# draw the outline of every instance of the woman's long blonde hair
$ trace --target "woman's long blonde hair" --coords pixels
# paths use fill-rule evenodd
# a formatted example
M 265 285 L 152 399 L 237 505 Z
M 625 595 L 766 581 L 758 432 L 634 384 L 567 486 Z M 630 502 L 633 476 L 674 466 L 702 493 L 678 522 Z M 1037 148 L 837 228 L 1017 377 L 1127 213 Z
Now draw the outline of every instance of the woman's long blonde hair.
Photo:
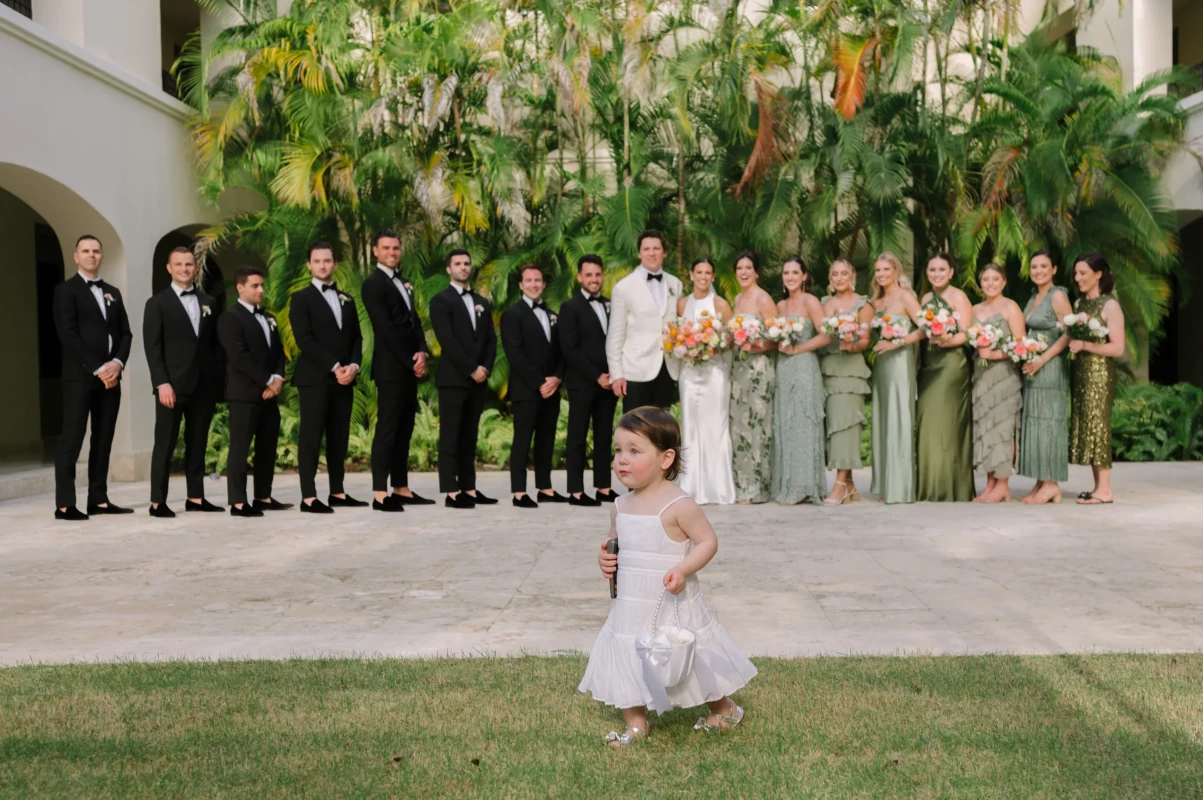
M 848 258 L 837 258 L 830 263 L 829 272 L 827 287 L 826 285 L 828 296 L 834 296 L 836 292 L 830 278 L 831 271 L 838 265 L 846 265 L 852 274 L 852 291 L 856 293 L 856 280 L 857 270 L 854 264 Z
M 901 260 L 896 254 L 891 251 L 883 251 L 874 261 L 874 269 L 877 262 L 884 260 L 891 264 L 894 268 L 896 272 L 896 282 L 900 288 L 911 289 L 911 284 L 904 272 Z M 874 275 L 873 283 L 875 288 L 873 298 L 874 302 L 878 301 L 884 297 L 884 290 L 876 280 Z

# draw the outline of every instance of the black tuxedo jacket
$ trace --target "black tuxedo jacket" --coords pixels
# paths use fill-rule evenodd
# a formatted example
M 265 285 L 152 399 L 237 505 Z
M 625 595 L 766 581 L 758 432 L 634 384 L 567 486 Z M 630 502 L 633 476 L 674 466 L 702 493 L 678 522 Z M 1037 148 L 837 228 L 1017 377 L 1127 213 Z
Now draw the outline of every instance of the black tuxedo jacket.
M 217 339 L 216 308 L 212 297 L 198 291 L 196 295 L 200 310 L 199 333 L 194 331 L 182 299 L 170 285 L 146 301 L 143 322 L 144 346 L 151 377 L 152 392 L 156 392 L 158 386 L 169 383 L 178 394 L 191 395 L 198 387 L 219 397 L 223 378 L 222 353 Z
M 562 354 L 566 365 L 566 385 L 570 392 L 600 388 L 597 381 L 601 375 L 609 372 L 606 350 L 606 334 L 591 305 L 578 290 L 573 296 L 562 305 L 557 326 Z M 608 304 L 610 299 L 602 296 L 602 308 L 609 318 Z
M 62 380 L 80 382 L 98 380 L 93 374 L 114 357 L 128 366 L 132 340 L 127 313 L 118 289 L 102 280 L 100 288 L 105 295 L 106 312 L 102 313 L 91 290 L 81 275 L 77 274 L 56 287 L 54 293 L 54 321 L 63 352 Z M 109 336 L 113 347 L 109 348 Z
M 373 328 L 373 350 L 371 377 L 378 382 L 396 382 L 414 378 L 414 354 L 428 352 L 420 319 L 416 309 L 412 313 L 394 283 L 381 269 L 377 268 L 364 281 L 361 288 L 361 298 Z M 410 288 L 410 299 L 416 304 L 417 300 Z
M 502 312 L 500 319 L 500 330 L 502 345 L 509 363 L 508 397 L 512 401 L 518 401 L 542 399 L 539 390 L 547 377 L 564 378 L 564 368 L 558 336 L 558 315 L 548 310 L 551 339 L 547 338 L 534 310 L 528 304 L 523 298 Z
M 282 343 L 274 325 L 275 319 L 269 314 L 265 316 L 269 322 L 270 346 L 263 334 L 262 328 L 254 314 L 237 302 L 233 307 L 221 315 L 217 324 L 217 333 L 226 357 L 226 399 L 230 401 L 259 402 L 272 374 L 285 376 L 285 359 Z
M 291 295 L 289 315 L 293 336 L 300 351 L 291 382 L 298 387 L 323 385 L 327 383 L 336 384 L 337 380 L 332 371 L 335 365 L 347 366 L 362 363 L 362 339 L 357 306 L 351 295 L 338 289 L 341 305 L 343 326 L 340 330 L 333 312 L 319 289 L 311 285 Z
M 493 324 L 491 304 L 482 296 L 472 292 L 473 305 L 481 310 L 475 312 L 476 326 L 474 331 L 470 314 L 458 291 L 453 285 L 431 298 L 430 311 L 431 326 L 442 350 L 435 384 L 440 387 L 471 387 L 476 385 L 471 376 L 478 366 L 483 366 L 487 371 L 492 372 L 496 355 L 496 337 Z

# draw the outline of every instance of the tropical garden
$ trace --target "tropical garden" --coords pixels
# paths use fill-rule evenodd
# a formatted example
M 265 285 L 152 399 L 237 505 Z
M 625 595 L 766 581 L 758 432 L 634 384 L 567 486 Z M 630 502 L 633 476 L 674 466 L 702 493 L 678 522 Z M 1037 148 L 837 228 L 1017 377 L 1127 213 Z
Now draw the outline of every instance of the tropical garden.
M 913 266 L 940 249 L 953 253 L 961 285 L 972 291 L 977 266 L 993 260 L 1007 267 L 1010 293 L 1024 303 L 1027 254 L 1046 247 L 1062 265 L 1084 250 L 1105 251 L 1117 276 L 1135 363 L 1157 343 L 1179 260 L 1176 219 L 1161 185 L 1161 169 L 1185 144 L 1180 94 L 1191 86 L 1187 74 L 1158 73 L 1126 92 L 1107 55 L 1051 39 L 1045 26 L 1021 34 L 1016 3 L 993 0 L 831 0 L 814 5 L 791 2 L 555 0 L 296 0 L 286 16 L 277 16 L 275 0 L 197 0 L 230 25 L 202 48 L 199 34 L 175 66 L 183 97 L 192 106 L 191 137 L 203 193 L 215 205 L 232 196 L 251 197 L 253 209 L 201 234 L 201 254 L 228 241 L 261 256 L 269 268 L 267 304 L 279 314 L 307 276 L 306 245 L 317 238 L 338 243 L 336 281 L 353 294 L 373 265 L 370 234 L 379 227 L 395 227 L 403 237 L 403 271 L 415 287 L 420 307 L 447 284 L 442 255 L 451 247 L 466 247 L 478 269 L 473 282 L 502 309 L 517 297 L 516 269 L 531 261 L 545 268 L 553 307 L 573 290 L 576 259 L 588 251 L 603 255 L 611 284 L 633 266 L 636 234 L 647 226 L 664 230 L 670 242 L 670 270 L 704 254 L 719 264 L 719 291 L 734 294 L 733 256 L 750 246 L 773 264 L 789 253 L 802 253 L 820 287 L 833 257 L 849 257 L 863 270 L 881 250 L 894 250 Z M 1198 457 L 1203 402 L 1186 386 L 1148 399 L 1133 419 L 1153 405 L 1184 404 L 1189 428 L 1167 442 L 1138 441 L 1117 451 Z M 479 456 L 500 465 L 509 451 L 504 399 L 508 368 L 500 352 Z M 366 455 L 376 405 L 371 381 L 359 382 L 351 452 Z M 429 381 L 412 459 L 424 468 L 438 422 Z M 223 433 L 218 422 L 211 458 L 224 468 Z M 286 418 L 281 463 L 296 449 Z M 294 348 L 285 315 L 280 315 L 286 347 Z M 1140 421 L 1116 431 L 1147 435 Z

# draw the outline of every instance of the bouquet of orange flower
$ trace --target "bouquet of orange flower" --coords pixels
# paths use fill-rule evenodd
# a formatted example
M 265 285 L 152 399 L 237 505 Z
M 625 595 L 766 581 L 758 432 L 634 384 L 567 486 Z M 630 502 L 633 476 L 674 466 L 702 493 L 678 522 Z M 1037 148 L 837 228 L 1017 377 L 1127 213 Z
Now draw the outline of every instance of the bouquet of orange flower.
M 702 311 L 697 319 L 680 317 L 665 326 L 664 339 L 664 348 L 666 353 L 691 365 L 708 362 L 731 345 L 731 333 L 720 319 L 708 311 Z
M 977 323 L 970 326 L 966 331 L 967 335 L 966 346 L 976 350 L 985 349 L 989 351 L 996 351 L 1005 352 L 1004 348 L 1012 339 L 1008 330 L 990 323 Z M 986 359 L 979 358 L 980 365 L 985 366 Z
M 1034 337 L 1026 336 L 1016 339 L 1011 339 L 1003 345 L 1002 350 L 1014 363 L 1022 363 L 1038 359 L 1049 347 L 1045 334 L 1038 334 Z M 1034 376 L 1029 374 L 1027 377 L 1030 381 Z
M 948 303 L 937 295 L 933 295 L 932 299 L 921 307 L 917 324 L 927 335 L 930 346 L 935 338 L 947 335 L 951 336 L 958 332 L 961 316 Z
M 735 316 L 727 323 L 727 327 L 730 331 L 734 348 L 740 349 L 744 344 L 755 345 L 765 338 L 766 326 L 760 317 L 753 315 L 741 314 Z M 741 359 L 746 357 L 746 353 L 741 349 L 739 355 Z
M 910 319 L 904 315 L 896 315 L 884 313 L 874 317 L 871 323 L 873 334 L 873 344 L 883 340 L 899 345 L 911 331 Z
M 766 328 L 764 338 L 774 341 L 783 346 L 789 346 L 802 343 L 805 329 L 805 318 L 791 315 L 770 318 L 765 320 Z
M 856 314 L 850 313 L 832 315 L 823 320 L 823 333 L 830 337 L 834 342 L 856 342 L 866 328 L 865 324 L 859 322 Z

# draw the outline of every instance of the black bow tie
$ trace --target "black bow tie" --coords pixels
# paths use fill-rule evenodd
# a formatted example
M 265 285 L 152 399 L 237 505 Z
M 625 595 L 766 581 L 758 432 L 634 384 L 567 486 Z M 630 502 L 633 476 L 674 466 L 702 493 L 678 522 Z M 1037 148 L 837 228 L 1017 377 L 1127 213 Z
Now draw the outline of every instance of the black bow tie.
M 103 282 L 99 279 L 95 280 L 91 280 L 85 279 L 85 284 L 89 289 L 93 287 L 100 287 Z
M 600 295 L 591 295 L 587 298 L 589 302 L 604 303 Z
M 338 289 L 335 283 L 330 283 L 328 284 L 323 284 L 321 288 L 322 292 L 329 291 L 333 291 L 337 293 Z
M 195 288 L 190 288 L 179 293 L 181 297 L 191 295 L 196 296 L 197 292 Z
M 651 280 L 662 281 L 664 276 L 660 273 L 651 273 L 649 272 L 647 276 L 647 280 Z
M 471 294 L 471 289 L 460 289 L 459 287 L 455 287 L 458 294 L 462 297 L 467 296 Z
M 547 313 L 549 312 L 547 305 L 542 301 L 537 301 L 532 304 L 532 309 L 540 309 Z
M 254 315 L 265 316 L 264 311 L 259 307 L 257 306 L 252 309 L 252 312 Z

